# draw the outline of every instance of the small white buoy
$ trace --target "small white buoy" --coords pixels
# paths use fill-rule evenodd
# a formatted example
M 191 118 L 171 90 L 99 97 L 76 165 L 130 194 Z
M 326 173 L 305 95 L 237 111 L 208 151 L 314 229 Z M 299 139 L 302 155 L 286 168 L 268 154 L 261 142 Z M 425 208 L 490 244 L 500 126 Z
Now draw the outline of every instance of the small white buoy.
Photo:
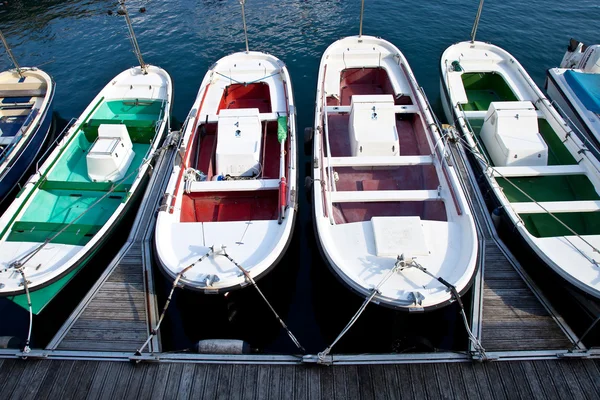
M 494 209 L 491 214 L 491 218 L 495 228 L 498 229 L 501 222 L 501 211 L 500 207 L 498 207 Z

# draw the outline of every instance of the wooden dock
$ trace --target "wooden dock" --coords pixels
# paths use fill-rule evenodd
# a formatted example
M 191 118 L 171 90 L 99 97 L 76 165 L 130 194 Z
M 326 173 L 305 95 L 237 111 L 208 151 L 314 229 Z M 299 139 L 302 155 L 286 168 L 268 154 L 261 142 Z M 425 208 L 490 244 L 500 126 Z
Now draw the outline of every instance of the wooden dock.
M 499 238 L 488 211 L 465 151 L 459 142 L 451 146 L 452 159 L 466 190 L 478 228 L 480 239 L 480 250 L 482 262 L 474 286 L 473 330 L 480 340 L 486 352 L 546 351 L 578 349 L 585 350 L 582 344 L 575 345 L 579 340 L 562 318 L 557 314 L 514 257 Z
M 96 283 L 68 319 L 46 348 L 48 350 L 61 350 L 123 352 L 135 352 L 146 340 L 157 319 L 157 313 L 152 276 L 151 240 L 157 207 L 161 200 L 161 196 L 168 181 L 170 168 L 176 153 L 174 145 L 164 149 L 158 157 L 154 165 L 153 171 L 131 231 L 126 243 Z M 146 350 L 150 352 L 161 352 L 159 336 L 155 336 Z
M 516 361 L 496 363 L 463 363 L 341 366 L 326 367 L 316 366 L 186 364 L 180 363 L 140 364 L 113 362 L 58 360 L 0 360 L 0 394 L 3 399 L 27 399 L 32 398 L 55 399 L 150 399 L 349 399 L 430 399 L 592 399 L 600 397 L 600 362 L 593 360 L 542 361 Z

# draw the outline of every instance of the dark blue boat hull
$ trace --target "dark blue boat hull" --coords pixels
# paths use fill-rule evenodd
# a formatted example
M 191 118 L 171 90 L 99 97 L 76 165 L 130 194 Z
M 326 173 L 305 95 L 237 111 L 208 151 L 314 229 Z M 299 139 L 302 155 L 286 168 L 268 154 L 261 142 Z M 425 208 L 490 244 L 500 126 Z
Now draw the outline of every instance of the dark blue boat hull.
M 24 177 L 29 169 L 41 153 L 44 144 L 47 138 L 52 124 L 53 110 L 54 84 L 51 91 L 47 107 L 36 128 L 28 138 L 27 144 L 23 147 L 18 155 L 15 155 L 15 159 L 7 174 L 0 180 L 0 203 L 5 201 L 7 197 Z

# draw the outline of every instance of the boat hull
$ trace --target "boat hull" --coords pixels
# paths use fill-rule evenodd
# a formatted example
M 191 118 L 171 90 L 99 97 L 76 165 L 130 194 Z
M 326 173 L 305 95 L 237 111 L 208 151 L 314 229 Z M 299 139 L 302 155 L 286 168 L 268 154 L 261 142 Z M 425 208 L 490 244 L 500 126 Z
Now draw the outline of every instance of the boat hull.
M 3 225 L 1 246 L 3 246 L 2 263 L 9 267 L 15 258 L 31 254 L 25 263 L 31 293 L 44 288 L 47 303 L 73 278 L 106 243 L 130 213 L 145 189 L 149 180 L 148 171 L 169 127 L 168 119 L 171 111 L 172 85 L 168 73 L 160 68 L 148 66 L 149 74 L 143 74 L 138 67 L 124 71 L 112 80 L 90 104 L 40 168 L 40 172 L 33 175 L 17 198 L 0 219 Z M 91 181 L 87 157 L 82 155 L 81 149 L 92 149 L 100 136 L 97 131 L 115 124 L 128 127 L 129 145 L 134 148 L 131 160 L 125 167 L 127 173 L 119 182 Z M 18 304 L 23 305 L 24 288 L 18 284 L 19 276 L 8 267 L 8 275 L 0 276 L 0 296 L 13 296 Z M 154 90 L 141 93 L 139 88 L 149 88 Z M 39 313 L 45 305 L 35 306 Z M 44 267 L 28 268 L 29 264 Z M 48 240 L 56 244 L 46 246 Z
M 558 276 L 578 290 L 591 296 L 600 297 L 600 291 L 584 281 L 575 278 L 565 269 L 570 262 L 565 262 L 563 255 L 560 263 L 553 258 L 561 251 L 577 249 L 578 253 L 573 255 L 572 264 L 587 262 L 582 249 L 587 246 L 575 236 L 564 236 L 564 241 L 556 241 L 553 246 L 547 239 L 561 239 L 561 236 L 551 237 L 541 236 L 536 238 L 528 231 L 520 215 L 513 210 L 503 191 L 499 190 L 499 184 L 490 172 L 489 168 L 481 159 L 482 157 L 478 146 L 474 143 L 467 122 L 467 113 L 459 111 L 457 106 L 452 102 L 444 70 L 445 66 L 444 62 L 455 59 L 447 56 L 448 48 L 442 55 L 440 62 L 440 89 L 442 104 L 448 122 L 454 125 L 464 139 L 468 148 L 466 153 L 483 193 L 488 193 L 491 198 L 491 209 L 498 207 L 504 208 L 504 220 L 508 223 L 512 230 L 518 233 L 519 242 L 527 247 L 529 252 L 537 258 L 545 267 L 549 268 Z M 510 88 L 524 96 L 517 100 L 528 99 L 530 95 L 538 105 L 543 102 L 535 99 L 543 99 L 543 94 L 513 57 L 508 55 L 505 57 L 515 60 L 510 64 L 521 70 L 519 76 L 525 76 L 526 81 L 521 84 L 528 90 Z M 567 127 L 567 125 L 552 106 L 544 104 L 544 117 L 555 122 L 554 127 Z M 544 251 L 554 247 L 557 254 L 551 257 Z M 588 241 L 595 244 L 597 241 L 594 236 L 583 236 Z M 573 138 L 573 146 L 581 143 L 581 139 Z M 587 176 L 595 182 L 595 175 L 590 171 Z M 492 46 L 500 52 L 505 51 L 492 45 L 485 44 L 485 46 Z M 594 159 L 590 156 L 589 163 L 593 168 Z M 477 69 L 468 69 L 468 73 L 473 73 Z M 515 75 L 506 74 L 513 80 Z M 577 246 L 573 245 L 572 241 L 577 242 Z M 567 139 L 570 134 L 566 134 Z
M 171 281 L 177 280 L 184 289 L 207 294 L 218 294 L 240 289 L 252 284 L 242 271 L 246 271 L 256 283 L 281 262 L 291 242 L 297 210 L 297 196 L 296 115 L 290 78 L 284 63 L 272 55 L 258 52 L 233 53 L 221 59 L 210 68 L 202 81 L 198 94 L 184 125 L 179 145 L 185 154 L 174 163 L 162 206 L 157 218 L 154 241 L 157 261 L 163 274 Z M 257 157 L 259 167 L 254 173 L 240 176 L 232 170 L 224 173 L 219 164 L 230 168 L 230 158 L 219 156 L 228 150 L 239 148 L 229 140 L 227 125 L 229 118 L 244 118 L 254 122 L 239 126 L 238 134 L 255 140 L 260 149 L 239 162 L 245 169 L 254 170 L 251 164 L 243 164 Z M 232 83 L 245 81 L 249 84 Z
M 27 143 L 20 149 L 19 153 L 13 156 L 12 165 L 9 170 L 0 181 L 0 204 L 8 200 L 8 196 L 25 177 L 31 166 L 38 158 L 47 140 L 52 126 L 53 116 L 53 105 L 55 90 L 55 85 L 53 80 L 49 77 L 50 87 L 46 95 L 48 99 L 46 106 L 42 111 L 39 122 L 35 125 L 29 128 Z
M 455 171 L 436 158 L 437 149 L 442 148 L 428 102 L 420 91 L 408 64 L 398 49 L 378 38 L 366 37 L 362 39 L 346 38 L 331 45 L 323 55 L 319 73 L 315 118 L 315 136 L 313 144 L 313 219 L 320 252 L 327 265 L 340 282 L 362 298 L 370 298 L 375 287 L 380 289 L 371 302 L 399 311 L 416 312 L 432 311 L 446 306 L 457 300 L 440 281 L 413 267 L 397 269 L 397 257 L 406 256 L 410 265 L 412 260 L 454 286 L 461 297 L 472 285 L 478 266 L 477 237 L 472 216 Z M 394 155 L 356 156 L 348 146 L 347 133 L 357 127 L 346 120 L 352 112 L 354 102 L 369 101 L 384 102 L 391 98 L 400 151 Z M 423 237 L 422 242 L 393 239 L 393 246 L 386 249 L 385 236 L 388 231 L 387 237 Z M 398 229 L 403 232 L 389 233 L 388 229 Z M 342 59 L 338 66 L 335 57 Z M 342 79 L 335 79 L 338 72 Z M 436 193 L 426 191 L 436 189 Z

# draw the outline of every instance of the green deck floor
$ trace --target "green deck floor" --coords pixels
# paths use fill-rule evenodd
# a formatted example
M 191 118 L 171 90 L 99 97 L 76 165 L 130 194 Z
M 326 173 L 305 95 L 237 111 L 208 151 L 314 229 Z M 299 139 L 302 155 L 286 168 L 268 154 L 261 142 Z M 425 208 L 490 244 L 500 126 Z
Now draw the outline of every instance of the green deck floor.
M 538 202 L 557 201 L 600 200 L 599 196 L 590 180 L 586 176 L 580 175 L 564 176 L 519 177 L 513 178 L 497 178 L 497 182 L 510 202 L 532 202 L 520 189 Z M 548 165 L 573 165 L 577 162 L 563 144 L 550 125 L 545 119 L 538 119 L 539 130 L 549 148 Z M 548 214 L 520 214 L 529 232 L 536 237 L 549 237 L 571 235 L 570 231 Z M 553 214 L 577 233 L 583 235 L 600 234 L 600 213 L 588 212 L 582 213 L 567 213 Z M 484 119 L 470 119 L 469 122 L 486 156 L 490 159 L 484 144 L 479 139 L 479 135 Z

